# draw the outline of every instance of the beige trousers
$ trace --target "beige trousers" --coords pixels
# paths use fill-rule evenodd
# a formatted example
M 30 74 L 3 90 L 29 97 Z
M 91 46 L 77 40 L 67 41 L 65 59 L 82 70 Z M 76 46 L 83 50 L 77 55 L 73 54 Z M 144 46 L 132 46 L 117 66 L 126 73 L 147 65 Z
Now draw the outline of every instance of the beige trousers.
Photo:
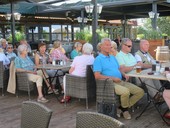
M 137 101 L 143 97 L 144 93 L 143 89 L 142 89 L 139 87 L 135 85 L 128 82 L 122 81 L 119 83 L 115 83 L 114 81 L 115 87 L 115 93 L 118 95 L 120 95 L 120 99 L 121 105 L 123 108 L 129 108 L 134 105 Z
M 37 87 L 42 86 L 43 79 L 41 75 L 42 72 L 39 70 L 37 71 L 37 75 L 35 74 L 27 73 L 28 79 L 28 80 L 36 83 Z

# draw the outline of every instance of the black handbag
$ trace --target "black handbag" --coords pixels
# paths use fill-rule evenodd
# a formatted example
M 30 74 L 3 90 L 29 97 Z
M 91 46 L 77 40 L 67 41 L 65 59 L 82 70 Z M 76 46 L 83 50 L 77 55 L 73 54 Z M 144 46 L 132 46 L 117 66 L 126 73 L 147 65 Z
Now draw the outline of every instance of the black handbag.
M 105 102 L 103 98 L 102 101 L 103 102 L 97 102 L 97 110 L 98 112 L 109 116 L 114 118 L 118 118 L 117 117 L 116 114 L 117 116 L 116 109 L 116 104 L 112 103 Z M 104 94 L 106 83 L 108 79 L 106 79 L 104 83 L 104 85 L 103 94 Z

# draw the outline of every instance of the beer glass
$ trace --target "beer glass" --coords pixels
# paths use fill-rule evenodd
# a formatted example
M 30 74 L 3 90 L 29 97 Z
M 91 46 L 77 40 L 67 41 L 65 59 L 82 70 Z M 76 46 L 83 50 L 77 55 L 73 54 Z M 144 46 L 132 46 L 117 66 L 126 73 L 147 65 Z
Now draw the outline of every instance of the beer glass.
M 141 66 L 136 66 L 136 73 L 139 74 L 140 74 L 142 69 L 141 70 Z

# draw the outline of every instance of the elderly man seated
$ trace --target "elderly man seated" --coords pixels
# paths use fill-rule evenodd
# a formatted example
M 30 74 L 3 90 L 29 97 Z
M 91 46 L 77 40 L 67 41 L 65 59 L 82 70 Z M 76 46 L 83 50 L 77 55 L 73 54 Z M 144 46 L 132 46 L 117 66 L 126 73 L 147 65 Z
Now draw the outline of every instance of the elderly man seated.
M 125 73 L 121 71 L 118 63 L 116 59 L 113 55 L 109 55 L 109 54 L 111 50 L 111 41 L 109 38 L 105 38 L 101 40 L 100 50 L 102 50 L 96 58 L 93 65 L 94 74 L 96 79 L 105 79 L 109 78 L 109 79 L 113 80 L 114 85 L 113 85 L 115 88 L 115 93 L 120 96 L 121 107 L 120 105 L 119 107 L 120 109 L 123 113 L 124 118 L 127 119 L 131 119 L 131 116 L 129 112 L 128 113 L 128 108 L 129 108 L 134 105 L 137 101 L 143 97 L 144 93 L 144 92 L 142 89 L 135 85 L 128 82 L 127 82 L 129 77 L 125 75 Z M 121 80 L 123 75 L 126 79 L 126 81 Z
M 146 41 L 141 41 L 140 44 L 140 52 L 139 50 L 136 54 L 136 56 L 138 59 L 136 60 L 134 56 L 130 53 L 131 51 L 132 46 L 132 42 L 131 40 L 127 38 L 123 38 L 121 44 L 121 48 L 120 52 L 116 55 L 116 59 L 117 59 L 121 69 L 125 72 L 127 73 L 128 72 L 132 71 L 135 67 L 136 66 L 141 66 L 143 68 L 149 68 L 152 66 L 148 63 L 149 61 L 145 58 L 144 60 L 144 57 L 141 57 L 141 59 L 138 58 L 141 56 L 139 56 L 141 52 L 145 52 L 145 53 L 147 52 L 149 47 L 148 46 L 148 42 Z M 157 88 L 158 90 L 161 86 L 159 81 L 150 79 L 143 78 L 141 79 L 147 86 L 148 90 L 151 97 L 154 97 L 155 95 L 158 91 Z M 137 79 L 136 78 L 136 82 L 139 84 L 141 82 Z M 148 56 L 149 57 L 150 56 L 150 60 L 153 59 L 148 53 L 147 57 Z

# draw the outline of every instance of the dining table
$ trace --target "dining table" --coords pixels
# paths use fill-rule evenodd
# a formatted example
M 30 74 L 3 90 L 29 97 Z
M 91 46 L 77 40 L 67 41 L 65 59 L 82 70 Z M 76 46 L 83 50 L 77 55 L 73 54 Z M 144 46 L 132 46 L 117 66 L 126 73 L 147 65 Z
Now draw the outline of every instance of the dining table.
M 66 73 L 67 73 L 71 66 L 71 63 L 73 62 L 69 61 L 68 62 L 61 64 L 44 64 L 36 66 L 36 68 L 42 71 L 43 75 L 43 76 L 49 84 L 53 92 L 53 95 L 54 93 L 59 101 L 58 97 L 60 96 L 62 90 L 61 85 L 59 81 L 59 77 L 63 77 L 65 74 Z M 55 83 L 59 86 L 57 86 L 59 91 L 59 94 L 58 94 L 54 91 L 54 87 L 53 87 L 52 83 L 55 77 L 56 79 L 57 77 L 57 81 L 59 82 Z M 54 76 L 52 77 L 47 77 L 46 72 L 46 70 L 56 70 L 56 72 Z M 62 70 L 63 74 L 60 74 L 59 71 L 61 72 Z
M 138 78 L 140 80 L 142 87 L 146 91 L 148 99 L 148 103 L 147 104 L 139 115 L 139 116 L 136 117 L 136 119 L 137 119 L 142 116 L 142 115 L 147 109 L 150 105 L 152 103 L 158 112 L 164 122 L 169 125 L 169 123 L 165 120 L 164 115 L 166 113 L 162 114 L 159 107 L 164 103 L 166 102 L 162 102 L 158 103 L 155 99 L 156 98 L 150 96 L 149 94 L 146 86 L 148 86 L 140 79 L 144 78 L 158 80 L 160 80 L 168 82 L 168 80 L 165 74 L 166 73 L 152 73 L 152 69 L 150 68 L 146 69 L 141 70 L 140 74 L 139 72 L 138 74 L 135 69 L 125 74 L 128 75 L 126 76 Z M 158 93 L 162 93 L 163 89 L 164 89 L 164 85 L 162 85 L 162 86 L 158 91 Z

